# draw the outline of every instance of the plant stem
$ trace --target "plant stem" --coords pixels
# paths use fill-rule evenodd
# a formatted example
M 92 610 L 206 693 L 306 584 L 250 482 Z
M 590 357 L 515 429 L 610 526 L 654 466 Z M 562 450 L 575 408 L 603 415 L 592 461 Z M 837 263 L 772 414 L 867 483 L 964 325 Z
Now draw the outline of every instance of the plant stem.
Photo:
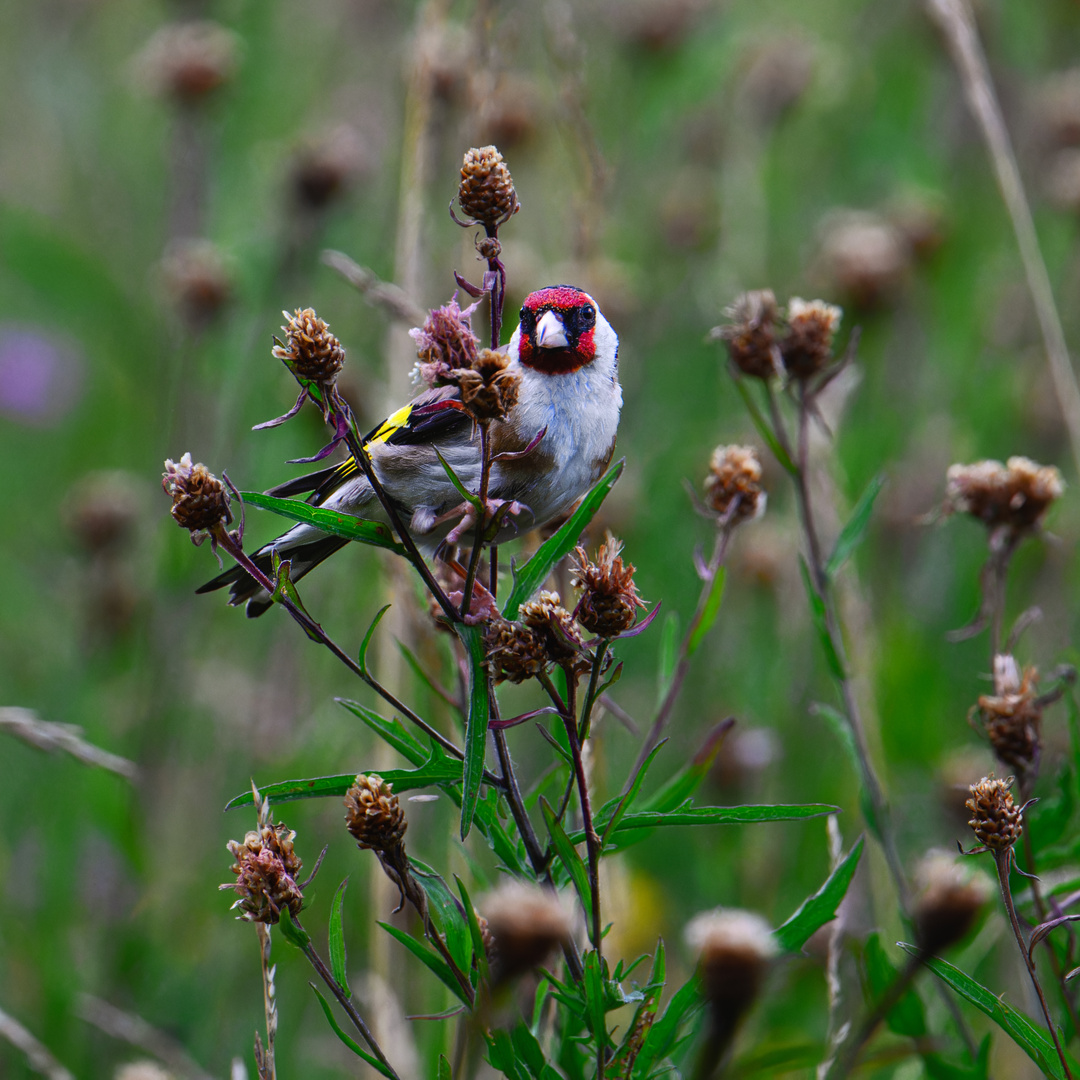
M 480 509 L 469 563 L 464 587 L 460 618 L 465 619 L 470 610 L 480 557 L 483 546 L 488 514 L 487 503 L 491 466 L 491 449 L 489 437 L 489 421 L 479 421 L 478 425 L 480 430 L 481 470 L 479 490 Z
M 1012 899 L 1009 878 L 1009 870 L 1013 853 L 1011 848 L 1004 851 L 993 851 L 1002 896 L 1019 950 L 1035 990 L 1050 1034 L 1061 1063 L 1066 1080 L 1072 1080 L 1072 1076 L 1040 983 L 1033 958 L 1029 955 Z
M 277 1024 L 276 990 L 275 983 L 275 967 L 270 965 L 271 949 L 271 933 L 269 925 L 262 923 L 256 923 L 260 947 L 260 956 L 263 988 L 264 992 L 264 1009 L 267 1038 L 264 1055 L 260 1070 L 263 1080 L 276 1080 L 275 1047 Z

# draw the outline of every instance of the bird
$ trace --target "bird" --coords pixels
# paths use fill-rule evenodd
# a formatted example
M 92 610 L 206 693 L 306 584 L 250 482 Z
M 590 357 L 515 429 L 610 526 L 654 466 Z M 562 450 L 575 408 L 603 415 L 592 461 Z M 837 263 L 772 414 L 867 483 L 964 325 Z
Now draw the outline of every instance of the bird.
M 493 455 L 488 498 L 516 504 L 492 542 L 499 543 L 567 514 L 604 472 L 613 457 L 622 402 L 618 371 L 619 338 L 591 295 L 574 285 L 553 285 L 529 293 L 520 310 L 519 323 L 504 351 L 508 361 L 505 371 L 519 378 L 516 401 L 503 419 L 492 420 L 488 430 Z M 453 541 L 470 540 L 461 497 L 436 454 L 436 448 L 466 488 L 478 492 L 481 470 L 480 441 L 473 418 L 454 404 L 461 401 L 461 387 L 449 384 L 425 391 L 372 430 L 363 441 L 373 469 L 421 553 L 434 557 L 450 537 Z M 388 515 L 352 456 L 342 463 L 273 487 L 267 494 L 285 497 L 309 492 L 307 503 L 370 520 L 388 522 Z M 290 561 L 290 579 L 295 582 L 350 541 L 300 523 L 254 553 L 255 564 L 268 572 L 275 554 Z M 199 594 L 230 586 L 229 604 L 245 604 L 248 617 L 258 617 L 274 604 L 269 594 L 238 565 L 199 587 Z

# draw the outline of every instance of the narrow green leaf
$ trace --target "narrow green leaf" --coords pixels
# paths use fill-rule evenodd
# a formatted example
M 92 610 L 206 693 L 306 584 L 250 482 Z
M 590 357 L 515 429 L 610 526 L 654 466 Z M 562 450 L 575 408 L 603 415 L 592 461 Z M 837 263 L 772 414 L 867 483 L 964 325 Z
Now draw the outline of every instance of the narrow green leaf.
M 658 703 L 663 702 L 674 675 L 678 656 L 678 647 L 680 624 L 678 613 L 670 610 L 665 617 L 661 634 L 659 654 L 658 691 L 657 695 Z
M 468 490 L 437 447 L 433 447 L 437 457 L 451 483 L 464 500 L 479 511 L 481 507 L 481 500 L 477 494 Z
M 847 855 L 836 867 L 819 890 L 805 901 L 797 910 L 774 934 L 784 952 L 799 952 L 815 931 L 833 919 L 855 873 L 865 842 L 860 838 Z
M 666 740 L 654 747 L 637 772 L 630 787 L 624 796 L 615 801 L 609 812 L 610 818 L 604 811 L 612 804 L 607 804 L 598 811 L 596 827 L 603 830 L 601 840 L 601 850 L 609 837 L 635 802 L 651 765 L 657 754 L 665 744 Z
M 1021 1013 L 1006 1004 L 998 997 L 967 974 L 940 958 L 931 958 L 924 962 L 943 982 L 1001 1027 L 1044 1073 L 1058 1080 L 1064 1080 L 1065 1074 L 1052 1041 L 1047 1033 Z M 1074 1075 L 1080 1075 L 1080 1067 L 1067 1055 L 1070 1070 Z M 914 945 L 898 943 L 908 954 L 917 955 L 918 951 Z
M 804 559 L 800 556 L 799 565 L 810 608 L 811 616 L 819 637 L 830 671 L 837 680 L 843 681 L 846 676 L 828 629 L 825 605 L 823 600 L 816 591 L 812 582 L 809 569 Z
M 513 876 L 527 879 L 531 877 L 530 871 L 526 868 L 523 844 L 513 841 L 499 819 L 499 809 L 501 798 L 496 790 L 489 789 L 488 796 L 478 801 L 474 820 L 494 852 Z
M 521 604 L 528 600 L 541 586 L 559 560 L 570 552 L 621 474 L 625 464 L 624 459 L 614 464 L 583 499 L 577 509 L 570 518 L 550 539 L 543 543 L 534 555 L 521 568 L 513 567 L 514 585 L 503 609 L 503 617 L 512 621 L 517 619 Z
M 769 423 L 754 400 L 746 380 L 735 376 L 734 381 L 736 388 L 746 407 L 753 423 L 759 434 L 766 443 L 782 468 L 793 476 L 797 475 L 798 469 L 778 440 Z
M 706 635 L 714 623 L 721 607 L 726 576 L 726 568 L 722 566 L 717 569 L 699 619 L 691 631 L 687 642 L 686 653 L 688 658 L 694 655 Z
M 483 776 L 490 708 L 488 679 L 484 664 L 485 654 L 481 629 L 477 626 L 458 624 L 456 630 L 467 651 L 469 659 L 469 710 L 465 740 L 464 782 L 462 797 L 460 834 L 463 841 L 471 830 Z
M 873 1001 L 881 1001 L 895 984 L 900 975 L 899 969 L 890 961 L 881 943 L 877 931 L 868 935 L 864 952 L 864 958 L 867 978 Z M 890 1029 L 900 1035 L 917 1039 L 927 1035 L 927 1026 L 925 1012 L 920 998 L 909 988 L 889 1012 L 886 1021 Z
M 453 1080 L 451 1066 L 445 1055 L 440 1054 L 438 1064 L 437 1080 Z
M 401 754 L 411 763 L 418 766 L 428 760 L 429 755 L 423 744 L 405 728 L 398 719 L 387 720 L 360 703 L 344 699 L 336 698 L 337 702 L 360 719 L 386 743 Z
M 394 1073 L 375 1057 L 363 1049 L 350 1036 L 345 1033 L 338 1023 L 329 1004 L 323 995 L 313 983 L 309 983 L 319 1001 L 328 1022 L 340 1041 L 355 1054 L 384 1076 L 390 1080 L 394 1080 Z
M 405 548 L 394 538 L 391 528 L 380 522 L 363 520 L 354 516 L 292 499 L 281 498 L 257 492 L 241 492 L 241 498 L 245 504 L 268 510 L 287 519 L 314 526 L 324 532 L 351 540 L 393 551 L 400 555 L 406 555 Z
M 288 907 L 282 907 L 278 926 L 286 940 L 301 950 L 305 950 L 310 944 L 310 936 L 307 931 L 298 926 L 293 921 Z
M 462 989 L 448 964 L 425 943 L 417 940 L 404 931 L 383 922 L 377 924 L 403 945 L 433 973 L 460 1000 L 468 1006 L 469 1003 Z
M 864 538 L 868 526 L 875 501 L 884 485 L 884 477 L 880 474 L 872 479 L 854 507 L 850 517 L 838 536 L 833 551 L 827 561 L 825 569 L 829 578 L 833 579 Z
M 455 879 L 461 899 L 472 947 L 473 955 L 476 959 L 480 978 L 486 978 L 487 970 L 487 957 L 485 945 L 476 910 L 472 902 L 466 886 L 462 880 L 455 875 Z
M 279 552 L 275 550 L 271 556 L 271 575 L 274 581 L 274 588 L 271 598 L 274 603 L 288 602 L 314 623 L 315 621 L 307 611 L 291 578 L 291 563 L 287 560 L 283 560 Z M 301 626 L 308 638 L 317 642 L 322 640 L 317 632 L 307 626 Z
M 580 855 L 557 819 L 553 809 L 546 799 L 541 799 L 541 807 L 547 829 L 556 853 L 567 872 L 577 892 L 584 911 L 591 940 L 592 932 L 592 900 L 587 869 Z M 582 833 L 578 842 L 585 840 Z
M 652 1065 L 669 1054 L 676 1044 L 680 1028 L 702 1004 L 700 978 L 696 974 L 675 992 L 663 1014 L 651 1027 L 643 1043 L 641 1051 L 635 1064 L 634 1077 L 650 1075 Z
M 529 1074 L 519 1061 L 510 1035 L 505 1029 L 497 1028 L 485 1034 L 488 1044 L 488 1063 L 511 1080 L 530 1080 Z
M 647 800 L 643 809 L 662 813 L 680 807 L 693 795 L 712 767 L 724 739 L 733 726 L 733 720 L 729 719 L 715 726 L 689 764 L 679 771 Z
M 442 935 L 451 955 L 461 971 L 468 971 L 472 962 L 472 944 L 470 932 L 464 915 L 456 899 L 441 876 L 432 868 L 415 858 L 408 857 L 414 876 L 424 891 L 428 899 L 429 911 L 435 930 Z
M 346 951 L 343 928 L 343 901 L 348 881 L 347 877 L 341 883 L 333 898 L 330 915 L 328 939 L 331 974 L 350 999 L 352 995 L 348 983 Z
M 366 659 L 372 638 L 379 624 L 386 613 L 392 605 L 388 604 L 383 606 L 375 616 L 368 628 L 363 639 L 358 656 L 358 664 L 362 671 L 367 675 L 367 670 Z
M 511 1039 L 517 1056 L 525 1065 L 534 1080 L 541 1080 L 547 1065 L 546 1059 L 540 1044 L 535 1036 L 524 1023 L 517 1023 L 511 1034 Z
M 423 685 L 436 697 L 442 699 L 442 694 L 432 678 L 411 649 L 403 642 L 399 640 L 397 644 L 399 650 L 412 672 Z
M 588 1014 L 589 1023 L 594 1039 L 598 1045 L 606 1047 L 609 1041 L 606 1024 L 606 995 L 604 962 L 595 948 L 586 952 L 583 958 L 584 977 L 582 982 Z

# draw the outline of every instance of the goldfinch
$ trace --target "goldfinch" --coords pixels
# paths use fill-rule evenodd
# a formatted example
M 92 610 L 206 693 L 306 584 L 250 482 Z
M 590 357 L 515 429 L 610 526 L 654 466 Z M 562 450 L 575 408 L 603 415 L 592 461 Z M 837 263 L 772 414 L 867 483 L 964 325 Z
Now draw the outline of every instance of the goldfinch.
M 622 402 L 618 371 L 618 337 L 591 296 L 572 285 L 554 285 L 529 294 L 520 310 L 520 321 L 506 349 L 507 371 L 519 377 L 516 401 L 504 419 L 491 422 L 492 464 L 488 499 L 518 503 L 495 540 L 500 542 L 566 514 L 603 473 L 612 458 Z M 421 551 L 431 556 L 463 518 L 462 500 L 435 453 L 436 447 L 467 489 L 477 492 L 480 481 L 480 440 L 470 415 L 454 407 L 430 407 L 461 399 L 461 387 L 452 384 L 424 392 L 367 435 L 365 446 L 376 474 Z M 311 491 L 307 502 L 364 519 L 386 521 L 388 516 L 352 457 L 345 462 L 275 487 L 268 494 L 289 496 Z M 269 567 L 274 552 L 291 561 L 291 580 L 297 580 L 349 541 L 301 523 L 262 548 L 252 557 L 260 567 Z M 240 567 L 233 567 L 198 589 L 200 593 L 231 585 L 229 604 L 246 603 L 248 617 L 258 616 L 273 605 L 268 594 Z

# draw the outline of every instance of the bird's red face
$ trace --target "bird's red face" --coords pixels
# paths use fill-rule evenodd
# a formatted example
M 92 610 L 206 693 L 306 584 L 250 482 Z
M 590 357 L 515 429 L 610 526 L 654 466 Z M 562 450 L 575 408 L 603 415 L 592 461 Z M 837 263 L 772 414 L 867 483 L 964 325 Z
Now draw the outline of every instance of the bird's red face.
M 533 292 L 526 299 L 520 311 L 520 335 L 517 352 L 521 364 L 548 374 L 568 374 L 579 370 L 596 359 L 597 306 L 587 294 L 573 286 L 557 285 Z

